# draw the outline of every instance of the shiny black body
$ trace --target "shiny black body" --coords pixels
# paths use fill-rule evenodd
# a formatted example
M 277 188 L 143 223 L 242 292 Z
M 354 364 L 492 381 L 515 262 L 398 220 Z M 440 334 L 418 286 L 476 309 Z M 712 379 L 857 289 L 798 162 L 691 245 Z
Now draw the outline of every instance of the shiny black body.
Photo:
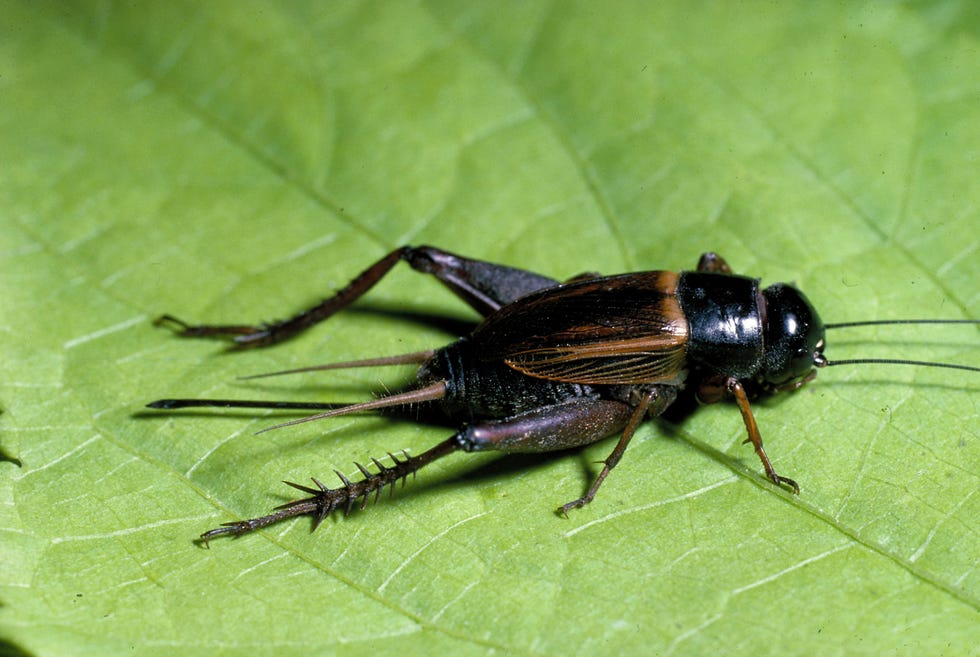
M 682 311 L 689 325 L 689 332 L 687 357 L 689 362 L 720 371 L 739 378 L 751 377 L 760 371 L 764 356 L 762 319 L 759 304 L 759 280 L 750 278 L 716 273 L 684 272 L 680 278 L 677 293 Z
M 361 502 L 438 458 L 457 451 L 541 452 L 589 444 L 618 433 L 619 440 L 587 494 L 561 507 L 562 513 L 590 502 L 604 479 L 618 462 L 642 419 L 661 414 L 686 386 L 705 404 L 732 398 L 741 410 L 748 434 L 770 480 L 798 491 L 796 482 L 776 474 L 766 454 L 749 406 L 749 393 L 795 389 L 812 379 L 823 349 L 823 325 L 809 301 L 794 287 L 781 284 L 762 289 L 757 279 L 734 275 L 721 257 L 705 253 L 694 272 L 649 271 L 615 276 L 581 275 L 564 284 L 536 273 L 457 256 L 431 247 L 401 247 L 375 263 L 337 294 L 285 321 L 262 325 L 189 325 L 168 315 L 158 319 L 189 337 L 233 337 L 237 347 L 263 346 L 283 341 L 341 310 L 366 292 L 401 260 L 418 271 L 433 275 L 485 317 L 470 335 L 436 351 L 339 365 L 355 366 L 418 362 L 417 386 L 403 393 L 322 413 L 314 418 L 422 402 L 435 402 L 460 428 L 453 436 L 418 456 L 392 457 L 392 466 L 374 460 L 376 472 L 358 465 L 364 477 L 356 482 L 339 473 L 343 486 L 331 490 L 315 478 L 316 488 L 289 484 L 311 495 L 286 505 L 267 516 L 231 523 L 203 534 L 204 541 L 222 534 L 239 535 L 295 515 L 312 514 L 317 525 L 331 510 Z M 150 405 L 158 409 L 203 404 L 192 400 L 161 400 Z

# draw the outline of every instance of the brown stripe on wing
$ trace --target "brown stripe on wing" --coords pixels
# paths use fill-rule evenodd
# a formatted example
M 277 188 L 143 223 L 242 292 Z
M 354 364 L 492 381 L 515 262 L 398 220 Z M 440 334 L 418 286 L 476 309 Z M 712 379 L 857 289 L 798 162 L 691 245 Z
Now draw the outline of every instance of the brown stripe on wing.
M 666 351 L 586 357 L 572 349 L 564 351 L 558 350 L 533 352 L 505 359 L 506 363 L 515 369 L 531 376 L 558 381 L 588 384 L 610 384 L 664 383 L 678 380 L 678 374 L 684 368 L 685 350 L 682 346 L 676 346 Z

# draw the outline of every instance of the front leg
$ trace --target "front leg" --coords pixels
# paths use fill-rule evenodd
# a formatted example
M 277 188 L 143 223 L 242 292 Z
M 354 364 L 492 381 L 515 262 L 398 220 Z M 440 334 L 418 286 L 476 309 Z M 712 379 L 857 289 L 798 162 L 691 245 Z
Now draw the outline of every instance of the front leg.
M 414 247 L 404 246 L 389 253 L 360 274 L 344 288 L 331 297 L 285 320 L 254 325 L 244 324 L 208 324 L 192 325 L 168 314 L 159 317 L 154 324 L 172 327 L 183 337 L 232 337 L 236 347 L 247 348 L 271 345 L 288 339 L 342 310 L 361 297 L 376 284 L 400 261 L 405 261 L 416 271 L 434 276 L 477 311 L 485 316 L 525 294 L 559 284 L 556 280 L 531 272 L 492 263 L 466 258 L 429 246 Z
M 794 480 L 777 474 L 770 461 L 763 447 L 761 435 L 751 410 L 748 397 L 741 383 L 735 377 L 729 377 L 725 382 L 728 393 L 734 397 L 742 416 L 748 435 L 747 439 L 743 443 L 752 443 L 756 453 L 761 461 L 767 476 L 775 485 L 780 486 L 784 484 L 790 486 L 795 494 L 799 494 L 800 490 L 799 486 Z
M 778 486 L 785 484 L 791 487 L 795 494 L 799 494 L 799 486 L 794 480 L 777 474 L 774 469 L 764 448 L 760 431 L 752 413 L 748 395 L 743 384 L 737 378 L 721 375 L 707 377 L 700 381 L 696 390 L 696 398 L 699 403 L 706 404 L 716 403 L 730 398 L 734 399 L 741 413 L 748 436 L 743 444 L 751 442 L 757 455 L 761 461 L 767 476 L 772 482 Z

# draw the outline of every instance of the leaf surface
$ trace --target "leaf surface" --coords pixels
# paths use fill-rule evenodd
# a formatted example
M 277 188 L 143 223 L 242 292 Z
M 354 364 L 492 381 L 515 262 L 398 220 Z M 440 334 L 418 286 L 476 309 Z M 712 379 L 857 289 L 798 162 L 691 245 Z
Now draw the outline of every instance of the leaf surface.
M 775 468 L 802 483 L 797 498 L 766 484 L 732 405 L 707 406 L 681 422 L 646 423 L 592 505 L 560 520 L 553 509 L 582 493 L 613 442 L 543 459 L 458 455 L 435 464 L 379 508 L 328 521 L 314 534 L 305 518 L 203 550 L 192 539 L 222 522 L 263 513 L 290 496 L 279 480 L 305 481 L 405 447 L 416 454 L 446 437 L 448 429 L 380 418 L 344 418 L 253 436 L 282 417 L 243 412 L 151 413 L 142 404 L 164 396 L 356 401 L 412 376 L 407 370 L 358 370 L 246 382 L 239 375 L 441 346 L 476 316 L 433 281 L 399 268 L 355 309 L 279 347 L 229 355 L 215 342 L 180 340 L 150 324 L 163 311 L 194 321 L 250 322 L 282 316 L 324 297 L 396 245 L 421 242 L 565 279 L 581 272 L 692 268 L 702 251 L 718 250 L 739 272 L 798 283 L 829 321 L 907 317 L 980 317 L 976 161 L 980 147 L 977 63 L 979 16 L 971 3 L 711 3 L 692 12 L 686 3 L 229 3 L 7 2 L 0 6 L 0 153 L 0 332 L 0 445 L 10 461 L 0 462 L 0 641 L 28 655 L 161 654 L 662 654 L 970 654 L 980 640 L 980 458 L 976 377 L 942 370 L 874 367 L 828 370 L 803 390 L 755 407 Z M 882 329 L 830 334 L 829 357 L 902 356 L 976 365 L 976 329 Z M 453 322 L 419 322 L 429 312 Z

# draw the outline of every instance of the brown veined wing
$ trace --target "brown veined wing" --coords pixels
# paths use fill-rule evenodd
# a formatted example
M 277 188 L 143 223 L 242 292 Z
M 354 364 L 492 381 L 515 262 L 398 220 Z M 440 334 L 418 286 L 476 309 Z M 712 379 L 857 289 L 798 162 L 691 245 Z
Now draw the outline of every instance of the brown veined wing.
M 678 273 L 666 271 L 652 271 L 584 280 L 539 291 L 523 297 L 492 314 L 470 336 L 481 358 L 502 360 L 512 368 L 534 377 L 581 384 L 633 384 L 675 381 L 684 364 L 689 327 L 679 305 L 676 293 Z

